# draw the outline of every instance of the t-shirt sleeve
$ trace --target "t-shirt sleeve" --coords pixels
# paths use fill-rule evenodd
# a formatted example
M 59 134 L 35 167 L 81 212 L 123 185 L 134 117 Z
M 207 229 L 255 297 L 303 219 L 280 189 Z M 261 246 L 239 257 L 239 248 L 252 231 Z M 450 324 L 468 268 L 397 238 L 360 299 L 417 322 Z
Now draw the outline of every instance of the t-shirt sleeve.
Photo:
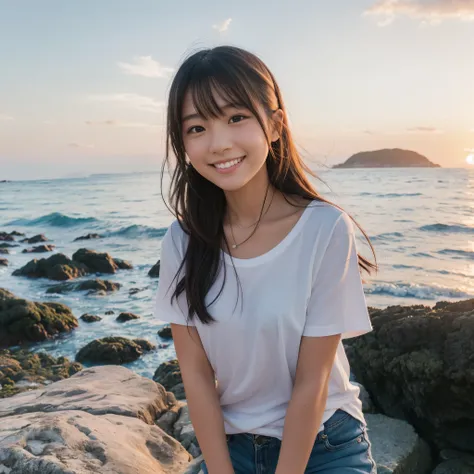
M 188 319 L 188 311 L 185 293 L 181 293 L 176 301 L 174 297 L 171 304 L 171 299 L 177 284 L 182 277 L 182 270 L 177 278 L 174 278 L 181 264 L 182 259 L 181 252 L 182 245 L 177 232 L 182 232 L 177 221 L 169 227 L 162 240 L 160 263 L 160 271 L 158 287 L 154 300 L 154 316 L 161 321 L 184 325 L 195 326 L 194 322 Z
M 342 334 L 342 340 L 364 334 L 372 330 L 372 325 L 368 311 L 359 268 L 353 223 L 347 213 L 343 212 L 336 222 L 329 241 L 319 266 L 312 278 L 311 292 L 308 302 L 306 320 L 303 336 L 325 336 L 337 334 Z

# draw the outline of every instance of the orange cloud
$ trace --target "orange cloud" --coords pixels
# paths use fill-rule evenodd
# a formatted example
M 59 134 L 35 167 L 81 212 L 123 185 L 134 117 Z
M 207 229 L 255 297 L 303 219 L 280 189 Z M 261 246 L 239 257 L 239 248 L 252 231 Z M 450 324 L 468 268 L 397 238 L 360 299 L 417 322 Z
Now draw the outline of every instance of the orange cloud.
M 474 0 L 433 0 L 429 1 L 411 0 L 380 0 L 365 11 L 362 15 L 369 16 L 379 17 L 378 26 L 385 26 L 391 23 L 399 16 L 404 16 L 413 19 L 419 20 L 424 24 L 438 24 L 443 21 L 449 19 L 465 21 L 474 21 Z

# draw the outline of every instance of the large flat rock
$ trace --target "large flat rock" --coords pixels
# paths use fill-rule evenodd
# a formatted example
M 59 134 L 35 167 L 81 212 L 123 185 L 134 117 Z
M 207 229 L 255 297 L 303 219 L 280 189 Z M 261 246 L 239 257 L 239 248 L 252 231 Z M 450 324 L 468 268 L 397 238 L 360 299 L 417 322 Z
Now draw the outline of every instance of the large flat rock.
M 0 474 L 90 474 L 99 472 L 107 474 L 177 474 L 185 472 L 193 458 L 180 443 L 154 423 L 157 418 L 172 412 L 178 413 L 181 405 L 174 396 L 154 381 L 140 376 L 125 367 L 109 365 L 85 369 L 71 377 L 54 383 L 46 387 L 18 394 L 12 397 L 0 400 Z
M 28 413 L 4 418 L 0 426 L 0 472 L 16 474 L 89 474 L 101 472 L 103 474 L 170 474 L 183 473 L 188 466 L 192 456 L 176 440 L 168 435 L 156 425 L 150 425 L 136 418 L 111 414 L 95 415 L 83 411 L 65 410 L 51 413 Z
M 108 414 L 115 414 L 139 418 L 151 425 L 158 415 L 167 410 L 176 403 L 174 396 L 168 392 L 160 385 L 150 379 L 138 375 L 125 367 L 109 365 L 107 366 L 98 366 L 82 370 L 71 377 L 54 383 L 44 388 L 22 393 L 10 398 L 0 399 L 0 418 L 19 414 L 35 412 L 52 412 L 66 410 L 81 410 L 95 415 Z

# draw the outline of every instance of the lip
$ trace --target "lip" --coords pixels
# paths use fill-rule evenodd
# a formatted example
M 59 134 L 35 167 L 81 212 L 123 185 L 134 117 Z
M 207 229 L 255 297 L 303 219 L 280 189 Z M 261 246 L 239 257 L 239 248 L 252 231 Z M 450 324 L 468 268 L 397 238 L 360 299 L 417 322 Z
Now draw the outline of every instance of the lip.
M 246 155 L 242 156 L 244 157 L 235 158 L 233 159 L 237 159 L 242 158 L 242 160 L 236 164 L 230 167 L 226 168 L 218 168 L 213 165 L 211 165 L 218 173 L 222 174 L 226 174 L 231 173 L 235 170 L 242 164 L 246 157 Z M 216 164 L 220 163 L 224 163 L 233 160 L 224 160 L 226 161 L 217 162 Z

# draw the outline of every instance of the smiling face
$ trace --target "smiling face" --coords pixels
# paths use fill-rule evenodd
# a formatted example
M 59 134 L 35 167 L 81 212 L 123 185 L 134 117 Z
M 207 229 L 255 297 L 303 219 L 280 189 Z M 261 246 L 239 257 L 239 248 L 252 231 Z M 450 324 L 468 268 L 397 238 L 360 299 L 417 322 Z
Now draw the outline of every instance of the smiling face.
M 213 95 L 221 113 L 218 117 L 202 117 L 198 114 L 193 102 L 191 93 L 187 91 L 184 98 L 182 113 L 182 124 L 183 142 L 186 152 L 191 164 L 198 173 L 225 191 L 235 191 L 246 185 L 260 173 L 266 173 L 265 162 L 269 152 L 269 146 L 264 132 L 257 118 L 247 108 L 231 103 L 215 91 Z M 282 111 L 278 110 L 273 113 L 272 120 L 265 114 L 263 107 L 258 107 L 258 113 L 267 128 L 270 140 L 275 142 L 279 137 L 277 123 L 281 119 Z

